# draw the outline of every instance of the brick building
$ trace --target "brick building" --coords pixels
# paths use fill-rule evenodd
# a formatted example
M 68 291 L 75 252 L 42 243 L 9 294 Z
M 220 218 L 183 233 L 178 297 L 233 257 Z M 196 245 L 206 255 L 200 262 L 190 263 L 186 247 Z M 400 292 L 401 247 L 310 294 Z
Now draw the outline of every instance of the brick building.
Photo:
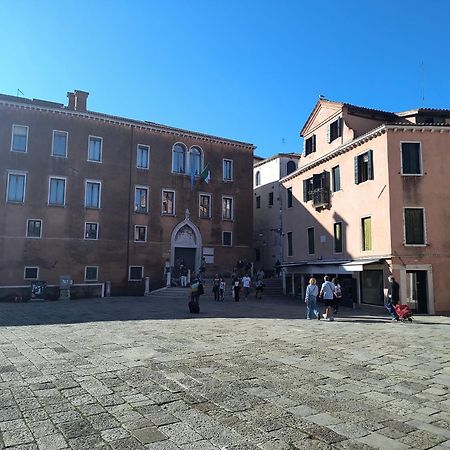
M 40 279 L 57 284 L 60 275 L 70 275 L 75 283 L 83 283 L 111 281 L 112 294 L 140 293 L 142 277 L 149 277 L 152 287 L 160 286 L 166 265 L 174 266 L 182 259 L 191 270 L 198 270 L 203 257 L 207 270 L 231 270 L 237 259 L 252 257 L 252 189 L 253 145 L 149 122 L 133 120 L 89 111 L 87 107 L 88 93 L 81 91 L 68 92 L 68 105 L 40 100 L 0 95 L 0 170 L 2 181 L 3 199 L 0 203 L 0 286 L 29 285 L 32 280 Z

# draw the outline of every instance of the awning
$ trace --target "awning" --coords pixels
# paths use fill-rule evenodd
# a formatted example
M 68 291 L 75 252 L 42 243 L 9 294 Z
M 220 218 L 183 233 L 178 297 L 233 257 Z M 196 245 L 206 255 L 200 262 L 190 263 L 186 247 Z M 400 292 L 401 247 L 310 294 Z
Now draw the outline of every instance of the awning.
M 345 271 L 352 272 L 360 272 L 364 270 L 364 266 L 370 264 L 378 263 L 382 260 L 380 259 L 366 259 L 362 260 L 356 260 L 346 263 L 342 264 L 341 266 Z

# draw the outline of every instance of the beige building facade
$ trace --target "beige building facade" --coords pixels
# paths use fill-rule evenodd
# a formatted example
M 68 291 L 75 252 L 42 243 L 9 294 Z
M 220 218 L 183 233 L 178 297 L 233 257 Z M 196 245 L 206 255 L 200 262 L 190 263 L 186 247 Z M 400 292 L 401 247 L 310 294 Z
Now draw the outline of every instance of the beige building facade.
M 287 293 L 303 293 L 309 277 L 313 275 L 320 279 L 326 274 L 339 277 L 344 293 L 344 302 L 383 305 L 388 275 L 393 274 L 400 284 L 401 300 L 420 313 L 445 313 L 450 311 L 450 296 L 448 292 L 450 260 L 450 238 L 446 230 L 450 205 L 450 194 L 437 180 L 445 180 L 445 172 L 450 163 L 450 110 L 419 109 L 402 113 L 391 113 L 320 99 L 311 114 L 301 132 L 305 146 L 299 169 L 281 180 L 281 184 L 286 203 L 282 216 L 283 223 L 284 251 L 283 265 Z

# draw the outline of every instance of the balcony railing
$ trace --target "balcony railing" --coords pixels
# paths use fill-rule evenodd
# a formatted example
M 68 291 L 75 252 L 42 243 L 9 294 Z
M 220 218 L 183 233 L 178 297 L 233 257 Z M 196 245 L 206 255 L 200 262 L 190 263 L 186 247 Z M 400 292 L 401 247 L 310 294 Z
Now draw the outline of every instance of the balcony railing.
M 320 207 L 324 207 L 329 205 L 330 203 L 330 189 L 326 187 L 315 189 L 312 192 L 312 200 L 313 206 L 317 208 Z

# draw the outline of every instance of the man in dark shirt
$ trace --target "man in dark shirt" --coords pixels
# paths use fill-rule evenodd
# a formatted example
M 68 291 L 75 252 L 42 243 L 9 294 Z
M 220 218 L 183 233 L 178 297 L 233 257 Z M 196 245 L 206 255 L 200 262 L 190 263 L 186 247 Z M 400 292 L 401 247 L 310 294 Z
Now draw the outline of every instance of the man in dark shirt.
M 395 280 L 394 276 L 388 276 L 389 284 L 387 297 L 385 302 L 385 306 L 392 318 L 392 320 L 398 321 L 398 316 L 395 311 L 394 305 L 398 304 L 400 299 L 399 298 L 399 284 Z

